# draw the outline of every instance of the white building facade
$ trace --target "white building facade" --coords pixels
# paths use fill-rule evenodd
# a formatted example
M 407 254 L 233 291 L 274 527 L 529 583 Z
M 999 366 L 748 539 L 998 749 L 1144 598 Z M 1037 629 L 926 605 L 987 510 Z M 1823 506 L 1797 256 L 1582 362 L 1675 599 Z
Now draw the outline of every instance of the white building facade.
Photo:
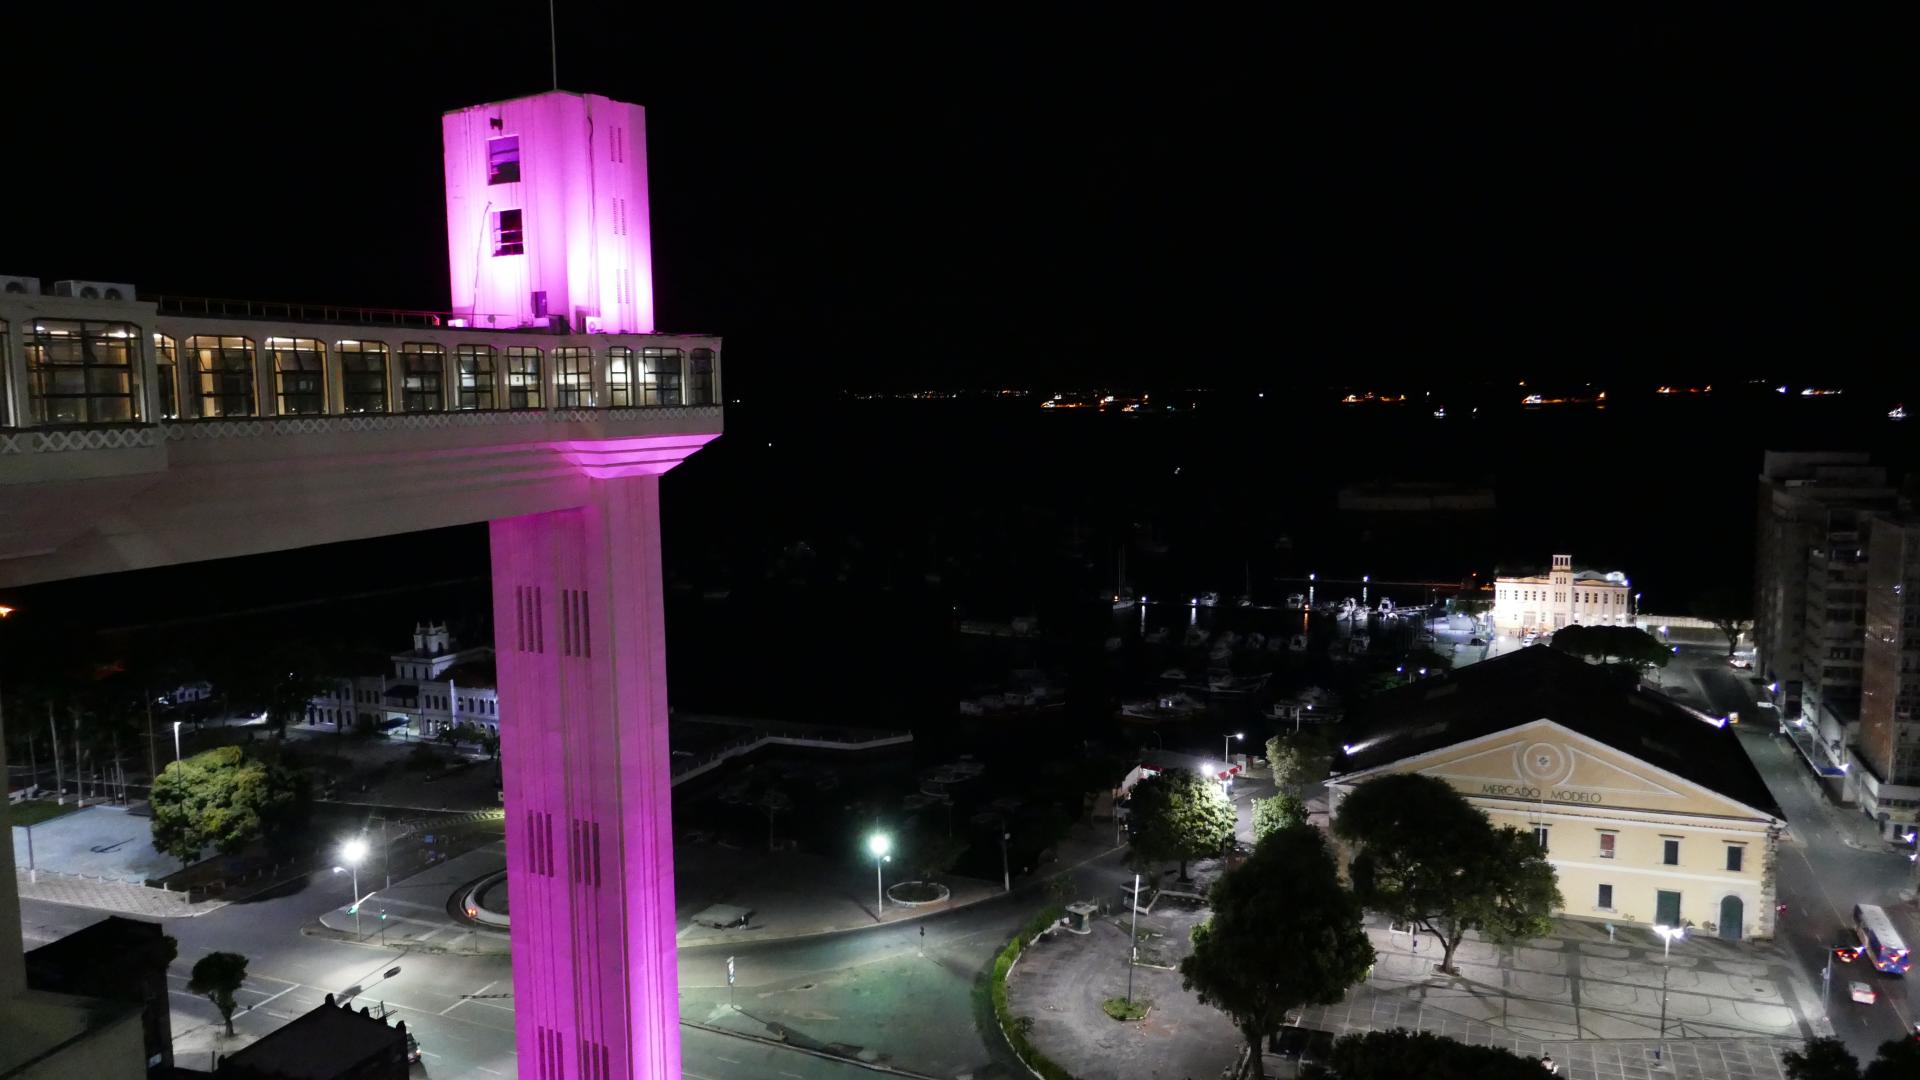
M 452 730 L 498 737 L 500 721 L 499 699 L 491 646 L 457 648 L 444 624 L 416 624 L 413 650 L 392 655 L 392 674 L 340 678 L 334 686 L 310 700 L 305 723 L 339 730 L 369 727 L 375 730 L 397 730 L 404 726 L 406 735 L 430 738 Z
M 1632 585 L 1624 573 L 1618 571 L 1574 570 L 1570 554 L 1554 554 L 1551 571 L 1545 575 L 1495 577 L 1494 624 L 1499 631 L 1524 632 L 1531 629 L 1545 634 L 1570 625 L 1631 625 L 1633 614 Z

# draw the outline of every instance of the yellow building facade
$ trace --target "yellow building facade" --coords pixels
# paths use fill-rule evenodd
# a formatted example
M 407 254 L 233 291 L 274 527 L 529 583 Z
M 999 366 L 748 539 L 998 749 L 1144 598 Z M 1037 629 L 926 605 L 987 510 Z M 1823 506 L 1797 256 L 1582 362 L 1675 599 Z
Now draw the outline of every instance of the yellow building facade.
M 1537 646 L 1384 697 L 1373 725 L 1339 757 L 1329 787 L 1332 812 L 1353 788 L 1383 774 L 1414 773 L 1442 779 L 1494 821 L 1537 836 L 1558 874 L 1565 915 L 1623 924 L 1683 924 L 1727 939 L 1771 938 L 1775 920 L 1774 867 L 1777 839 L 1786 824 L 1731 730 L 1651 691 L 1622 687 L 1603 670 Z

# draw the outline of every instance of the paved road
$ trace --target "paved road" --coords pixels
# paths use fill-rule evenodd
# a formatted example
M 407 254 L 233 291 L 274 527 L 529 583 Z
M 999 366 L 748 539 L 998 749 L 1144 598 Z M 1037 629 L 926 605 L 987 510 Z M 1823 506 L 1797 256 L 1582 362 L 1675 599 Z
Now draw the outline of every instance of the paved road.
M 681 950 L 682 1017 L 939 1076 L 1012 1077 L 1014 1065 L 999 1036 L 978 1023 L 975 985 L 1006 937 L 1042 900 L 1028 892 L 910 923 L 783 942 Z M 344 903 L 351 888 L 338 876 L 316 875 L 250 902 L 236 904 L 199 918 L 166 921 L 181 950 L 171 973 L 177 1055 L 184 1064 L 200 1065 L 218 1044 L 218 1018 L 208 1003 L 185 992 L 187 974 L 198 957 L 217 948 L 252 958 L 235 1028 L 261 1035 L 319 1003 L 328 992 L 405 1020 L 424 1048 L 424 1076 L 515 1076 L 510 958 L 414 952 L 302 933 L 322 912 Z M 683 1026 L 683 1070 L 695 1080 L 771 1077 L 834 1078 L 875 1075 L 846 1063 Z M 103 917 L 87 909 L 27 900 L 21 907 L 28 947 L 58 938 Z M 738 1014 L 727 1009 L 726 956 L 736 956 Z M 1117 855 L 1081 873 L 1118 881 Z
M 1898 890 L 1911 886 L 1913 868 L 1903 855 L 1871 837 L 1870 825 L 1854 811 L 1828 802 L 1803 760 L 1783 739 L 1773 737 L 1772 711 L 1759 708 L 1754 686 L 1744 675 L 1726 667 L 1723 650 L 1683 646 L 1679 661 L 1663 676 L 1669 685 L 1683 679 L 1690 681 L 1695 695 L 1681 699 L 1705 703 L 1715 715 L 1737 710 L 1741 715 L 1740 739 L 1790 822 L 1791 838 L 1780 845 L 1778 892 L 1788 909 L 1777 938 L 1803 966 L 1814 987 L 1819 988 L 1830 946 L 1851 941 L 1851 907 L 1860 901 L 1884 904 L 1910 943 L 1920 939 L 1920 928 L 1897 903 Z M 1861 1060 L 1871 1059 L 1881 1042 L 1905 1036 L 1920 1013 L 1920 997 L 1911 980 L 1881 975 L 1859 964 L 1834 964 L 1834 991 L 1829 1013 L 1835 1032 Z M 1864 980 L 1879 990 L 1880 1002 L 1870 1006 L 1851 1002 L 1846 993 L 1846 982 Z

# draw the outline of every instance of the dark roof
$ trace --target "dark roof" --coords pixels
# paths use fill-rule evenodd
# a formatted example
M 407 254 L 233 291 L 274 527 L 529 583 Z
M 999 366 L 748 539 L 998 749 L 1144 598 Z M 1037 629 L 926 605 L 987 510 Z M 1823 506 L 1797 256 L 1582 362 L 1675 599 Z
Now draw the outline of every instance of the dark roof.
M 1336 756 L 1334 774 L 1356 773 L 1545 719 L 1772 816 L 1785 819 L 1732 728 L 1719 726 L 1663 695 L 1628 684 L 1608 670 L 1541 644 L 1403 687 L 1376 698 L 1346 744 L 1357 751 Z
M 355 1071 L 371 1059 L 396 1060 L 404 1071 L 405 1023 L 392 1027 L 363 1009 L 335 1005 L 330 993 L 325 1002 L 252 1044 L 224 1058 L 216 1076 L 283 1080 L 331 1080 L 344 1075 L 363 1075 Z

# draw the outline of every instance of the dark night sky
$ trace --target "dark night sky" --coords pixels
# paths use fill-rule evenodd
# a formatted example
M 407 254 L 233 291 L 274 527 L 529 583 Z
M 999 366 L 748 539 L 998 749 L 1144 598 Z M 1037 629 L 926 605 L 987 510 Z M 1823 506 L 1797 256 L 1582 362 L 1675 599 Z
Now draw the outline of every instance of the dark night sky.
M 829 19 L 806 6 L 620 5 L 617 17 L 565 0 L 559 9 L 561 85 L 646 105 L 661 327 L 728 334 L 731 392 L 744 395 L 873 386 L 1103 379 L 1191 385 L 1556 365 L 1665 377 L 1679 364 L 1705 369 L 1863 373 L 1911 356 L 1916 174 L 1912 25 L 1783 23 L 1735 9 L 1673 25 L 1622 8 L 1584 22 L 1560 12 L 1372 18 L 1339 26 L 1243 13 L 1208 23 L 1189 13 L 1082 4 L 1036 19 L 1029 7 Z M 174 5 L 134 17 L 77 4 L 60 14 L 9 13 L 4 194 L 10 211 L 0 272 L 135 281 L 144 291 L 438 308 L 447 304 L 437 118 L 443 110 L 548 87 L 544 3 Z

